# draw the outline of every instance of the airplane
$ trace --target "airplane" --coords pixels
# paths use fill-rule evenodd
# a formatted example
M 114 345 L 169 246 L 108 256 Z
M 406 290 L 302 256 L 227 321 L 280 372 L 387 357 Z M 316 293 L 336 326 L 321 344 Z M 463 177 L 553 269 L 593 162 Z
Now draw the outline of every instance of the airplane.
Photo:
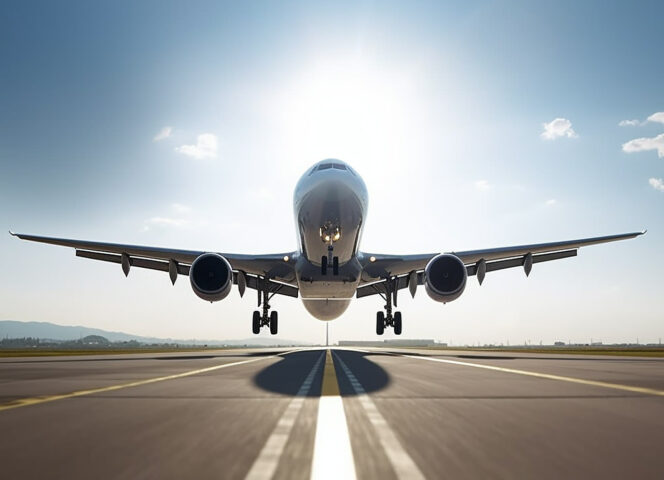
M 446 303 L 454 300 L 463 294 L 469 276 L 475 276 L 481 285 L 487 273 L 508 268 L 522 267 L 528 277 L 534 264 L 576 256 L 580 247 L 633 238 L 643 235 L 645 231 L 565 241 L 468 251 L 399 255 L 363 252 L 359 249 L 368 206 L 368 193 L 364 181 L 350 165 L 337 159 L 326 159 L 315 164 L 303 174 L 295 188 L 293 205 L 298 238 L 298 250 L 280 253 L 256 255 L 173 249 L 46 237 L 8 232 L 20 239 L 75 248 L 78 257 L 120 264 L 126 277 L 132 267 L 151 269 L 167 272 L 173 285 L 179 275 L 188 275 L 193 292 L 203 300 L 214 302 L 227 298 L 234 284 L 242 297 L 247 288 L 257 290 L 259 310 L 252 312 L 252 332 L 257 335 L 266 326 L 273 335 L 278 333 L 278 312 L 271 309 L 270 302 L 275 295 L 300 297 L 307 311 L 318 320 L 328 321 L 337 318 L 348 308 L 351 299 L 377 295 L 385 301 L 384 309 L 376 313 L 376 333 L 381 336 L 387 327 L 392 327 L 396 336 L 402 334 L 402 314 L 392 309 L 398 306 L 398 292 L 406 287 L 414 298 L 418 286 L 423 285 L 428 296 L 438 302 Z

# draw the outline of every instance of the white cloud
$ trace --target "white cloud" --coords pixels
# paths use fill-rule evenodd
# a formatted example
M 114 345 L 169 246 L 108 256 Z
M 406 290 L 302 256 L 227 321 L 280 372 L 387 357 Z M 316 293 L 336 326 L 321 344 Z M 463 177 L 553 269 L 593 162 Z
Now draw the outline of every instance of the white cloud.
M 548 140 L 552 140 L 561 137 L 576 138 L 578 136 L 572 127 L 572 124 L 570 120 L 563 118 L 556 118 L 548 123 L 542 123 L 544 130 L 541 134 L 541 137 Z
M 186 226 L 189 222 L 187 220 L 179 218 L 159 217 L 153 217 L 148 220 L 148 223 L 155 226 L 170 227 L 182 227 Z
M 664 124 L 664 112 L 656 112 L 648 117 L 645 121 L 642 122 L 636 119 L 628 120 L 624 120 L 620 121 L 618 125 L 622 127 L 627 126 L 644 126 L 649 122 L 656 123 L 660 123 Z
M 168 126 L 165 126 L 154 136 L 153 141 L 157 142 L 163 140 L 171 136 L 172 131 L 172 127 Z
M 488 181 L 486 180 L 479 180 L 474 183 L 476 189 L 481 190 L 488 190 L 490 187 L 490 185 Z
M 552 206 L 556 204 L 557 202 L 557 200 L 555 199 L 550 199 L 545 202 L 546 206 Z
M 641 122 L 640 121 L 636 119 L 631 119 L 633 120 L 624 120 L 620 121 L 618 125 L 622 127 L 629 126 L 636 126 L 640 125 Z
M 655 189 L 664 192 L 664 182 L 660 177 L 659 179 L 655 178 L 650 178 L 649 180 L 649 184 Z
M 649 122 L 663 123 L 664 125 L 664 112 L 656 112 L 648 117 L 647 120 Z
M 628 141 L 622 145 L 622 150 L 627 153 L 631 153 L 652 150 L 656 150 L 660 158 L 664 157 L 664 133 L 652 138 L 639 138 Z
M 184 145 L 175 148 L 176 152 L 198 159 L 215 158 L 217 154 L 218 141 L 216 135 L 209 133 L 205 133 L 197 136 L 197 143 L 194 145 Z
M 180 214 L 186 214 L 191 212 L 191 208 L 185 205 L 177 203 L 173 203 L 171 207 L 174 212 Z

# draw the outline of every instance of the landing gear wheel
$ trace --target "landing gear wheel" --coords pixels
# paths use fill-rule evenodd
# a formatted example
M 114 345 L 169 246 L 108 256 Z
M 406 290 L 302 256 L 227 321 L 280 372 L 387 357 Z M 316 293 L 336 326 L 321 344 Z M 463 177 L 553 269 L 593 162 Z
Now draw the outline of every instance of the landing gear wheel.
M 380 311 L 378 313 L 377 311 L 376 322 L 376 331 L 377 335 L 383 335 L 385 326 L 385 316 L 384 312 Z
M 276 311 L 272 311 L 270 316 L 270 320 L 269 324 L 270 328 L 270 332 L 272 335 L 276 335 L 278 331 L 278 314 Z
M 333 256 L 333 275 L 338 276 L 339 274 L 339 259 L 336 255 L 334 258 Z
M 327 275 L 328 260 L 327 256 L 322 256 L 321 261 L 321 274 L 323 275 Z
M 402 317 L 401 312 L 397 311 L 394 315 L 393 324 L 394 334 L 397 335 L 401 335 L 402 331 Z
M 252 323 L 252 329 L 254 334 L 258 334 L 260 333 L 261 325 L 261 316 L 259 311 L 255 311 L 253 312 Z

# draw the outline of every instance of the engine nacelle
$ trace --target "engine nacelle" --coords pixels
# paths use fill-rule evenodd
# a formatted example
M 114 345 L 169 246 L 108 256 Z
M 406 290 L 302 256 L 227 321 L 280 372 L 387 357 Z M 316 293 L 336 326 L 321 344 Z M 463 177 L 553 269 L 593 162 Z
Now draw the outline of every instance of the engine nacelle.
M 457 299 L 463 292 L 465 288 L 467 279 L 467 272 L 466 267 L 463 263 L 457 256 L 449 254 L 440 254 L 430 260 L 425 269 L 425 288 L 428 295 L 435 301 L 446 303 Z
M 189 273 L 190 282 L 193 289 L 197 296 L 204 300 L 212 302 L 219 301 L 225 298 L 230 292 L 232 287 L 233 281 L 232 269 L 228 261 L 221 255 L 214 253 L 204 253 L 197 257 L 191 265 Z

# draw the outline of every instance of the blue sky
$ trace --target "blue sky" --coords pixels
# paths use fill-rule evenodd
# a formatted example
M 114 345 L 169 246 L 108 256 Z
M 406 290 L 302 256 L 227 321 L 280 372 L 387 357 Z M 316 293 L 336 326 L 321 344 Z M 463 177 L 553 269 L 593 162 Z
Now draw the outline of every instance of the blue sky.
M 657 341 L 664 333 L 661 305 L 664 223 L 664 151 L 664 84 L 662 2 L 589 2 L 527 2 L 186 2 L 3 2 L 0 24 L 0 222 L 16 231 L 76 238 L 248 253 L 291 250 L 296 246 L 291 207 L 293 188 L 300 174 L 312 163 L 331 156 L 344 159 L 363 175 L 370 192 L 370 211 L 362 246 L 365 250 L 402 253 L 457 250 L 566 239 L 648 229 L 648 235 L 633 241 L 581 250 L 578 258 L 537 266 L 527 281 L 521 271 L 492 273 L 480 290 L 473 278 L 461 299 L 443 307 L 420 292 L 414 301 L 403 297 L 404 335 L 459 343 L 554 340 Z M 50 321 L 179 338 L 247 338 L 254 295 L 212 305 L 199 301 L 182 277 L 173 289 L 163 273 L 134 271 L 126 280 L 118 268 L 75 258 L 71 250 L 25 243 L 1 235 L 0 319 Z M 321 339 L 325 325 L 308 316 L 298 301 L 278 299 L 281 337 L 305 340 Z M 363 298 L 331 325 L 332 338 L 373 338 L 373 318 L 381 302 Z

